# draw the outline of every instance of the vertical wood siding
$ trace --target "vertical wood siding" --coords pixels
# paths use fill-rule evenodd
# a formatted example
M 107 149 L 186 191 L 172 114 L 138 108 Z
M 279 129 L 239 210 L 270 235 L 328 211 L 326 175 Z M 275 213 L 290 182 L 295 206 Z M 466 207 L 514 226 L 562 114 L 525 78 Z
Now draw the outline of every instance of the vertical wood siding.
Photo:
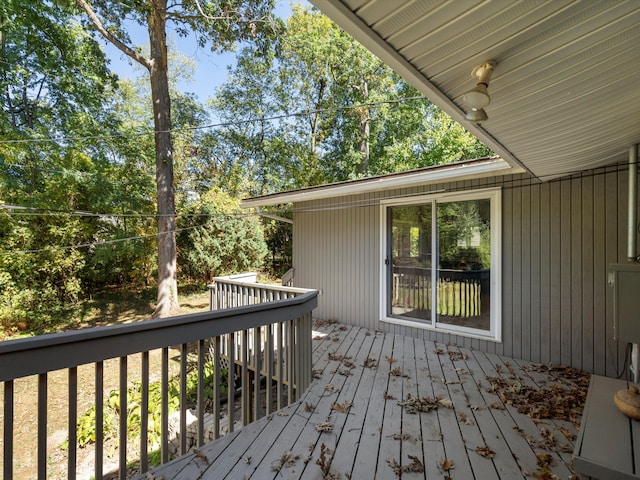
M 403 189 L 300 203 L 294 206 L 294 250 L 295 286 L 321 289 L 316 316 L 371 328 L 438 341 L 538 362 L 568 365 L 601 375 L 616 376 L 622 371 L 625 347 L 613 340 L 613 297 L 607 282 L 608 264 L 626 261 L 626 230 L 627 174 L 625 165 L 616 165 L 541 184 L 525 175 L 484 179 Z M 502 343 L 484 341 L 446 333 L 380 322 L 380 277 L 383 266 L 381 254 L 380 199 L 445 190 L 466 190 L 494 186 L 502 186 Z

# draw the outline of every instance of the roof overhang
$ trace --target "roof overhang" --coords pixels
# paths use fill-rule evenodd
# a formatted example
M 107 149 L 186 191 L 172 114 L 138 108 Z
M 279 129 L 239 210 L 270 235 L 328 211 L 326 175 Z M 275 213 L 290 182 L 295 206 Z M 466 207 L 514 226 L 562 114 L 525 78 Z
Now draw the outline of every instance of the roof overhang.
M 404 188 L 434 184 L 453 181 L 468 180 L 500 175 L 508 175 L 525 172 L 521 167 L 514 167 L 498 156 L 431 167 L 357 180 L 341 182 L 251 198 L 242 200 L 240 206 L 244 208 L 254 208 L 315 200 L 376 192 L 398 188 Z
M 522 166 L 543 180 L 626 160 L 630 146 L 640 143 L 640 27 L 640 2 L 636 0 L 558 0 L 515 2 L 473 0 L 440 0 L 428 1 L 402 0 L 311 0 L 318 8 L 489 147 L 513 166 Z M 480 124 L 467 121 L 463 94 L 476 85 L 470 73 L 474 67 L 489 60 L 497 61 L 489 87 L 492 102 L 487 108 L 489 120 Z

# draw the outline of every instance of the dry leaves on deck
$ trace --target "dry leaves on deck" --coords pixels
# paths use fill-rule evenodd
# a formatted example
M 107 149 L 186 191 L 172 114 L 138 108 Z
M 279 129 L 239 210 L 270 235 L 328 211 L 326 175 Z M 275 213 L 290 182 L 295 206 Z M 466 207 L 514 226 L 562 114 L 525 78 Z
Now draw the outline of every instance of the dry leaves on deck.
M 551 380 L 559 382 L 543 388 L 526 385 L 523 380 L 514 376 L 508 379 L 490 376 L 486 377 L 490 384 L 486 392 L 497 394 L 504 404 L 511 404 L 521 413 L 526 414 L 535 420 L 552 418 L 577 423 L 577 419 L 582 413 L 589 383 L 589 375 L 569 367 L 554 367 L 539 366 L 528 368 L 540 372 L 548 373 Z
M 391 468 L 394 472 L 397 478 L 402 478 L 402 473 L 420 473 L 424 472 L 424 465 L 417 456 L 409 455 L 408 456 L 412 463 L 401 465 L 394 459 L 392 458 L 387 459 L 387 462 Z
M 367 368 L 376 369 L 378 365 L 378 363 L 376 359 L 371 357 L 368 357 L 364 362 L 363 367 Z
M 279 472 L 282 468 L 286 467 L 290 467 L 294 466 L 296 462 L 300 459 L 300 455 L 295 454 L 291 451 L 286 451 L 288 452 L 283 453 L 279 460 L 275 462 L 271 465 L 272 471 Z
M 480 447 L 480 446 L 476 447 L 475 450 L 478 454 L 485 458 L 492 458 L 497 454 L 491 448 L 485 445 L 484 447 Z
M 331 410 L 333 410 L 337 411 L 341 413 L 347 413 L 352 406 L 353 406 L 353 402 L 349 401 L 346 401 L 342 404 L 335 403 L 331 406 Z
M 451 460 L 445 459 L 441 459 L 439 462 L 439 466 L 442 471 L 446 471 L 447 472 L 453 469 L 454 469 L 454 462 Z
M 333 423 L 327 421 L 315 425 L 315 427 L 316 431 L 321 432 L 330 432 L 332 431 L 334 426 Z
M 453 404 L 450 399 L 437 397 L 433 398 L 429 397 L 416 398 L 408 394 L 407 399 L 397 404 L 404 407 L 406 413 L 413 414 L 420 412 L 429 412 L 438 408 L 439 407 L 452 408 Z
M 405 378 L 409 378 L 411 377 L 407 374 L 403 373 L 403 371 L 398 367 L 389 372 L 389 375 L 392 376 L 400 377 Z
M 333 458 L 334 451 L 328 448 L 323 441 L 321 445 L 321 450 L 319 458 L 315 462 L 320 468 L 323 476 L 323 480 L 337 480 L 341 477 L 339 473 L 331 472 L 331 465 Z

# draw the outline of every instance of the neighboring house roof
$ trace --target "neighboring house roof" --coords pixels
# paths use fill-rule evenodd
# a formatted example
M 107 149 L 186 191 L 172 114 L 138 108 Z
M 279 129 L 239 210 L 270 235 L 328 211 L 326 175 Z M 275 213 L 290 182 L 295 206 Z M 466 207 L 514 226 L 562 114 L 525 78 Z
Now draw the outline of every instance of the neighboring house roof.
M 424 1 L 404 0 L 310 0 L 323 12 L 509 163 L 524 166 L 541 180 L 626 160 L 630 147 L 640 143 L 640 0 L 560 0 L 512 2 L 505 1 L 457 0 Z M 489 60 L 497 61 L 489 87 L 491 103 L 486 109 L 490 119 L 482 124 L 471 123 L 464 118 L 467 108 L 462 99 L 463 94 L 476 85 L 471 73 L 474 67 Z
M 409 171 L 323 185 L 245 199 L 241 201 L 241 207 L 246 208 L 258 207 L 314 200 L 381 191 L 393 188 L 401 188 L 477 178 L 482 178 L 497 175 L 508 175 L 525 171 L 518 167 L 513 167 L 501 158 L 495 156 L 417 169 Z

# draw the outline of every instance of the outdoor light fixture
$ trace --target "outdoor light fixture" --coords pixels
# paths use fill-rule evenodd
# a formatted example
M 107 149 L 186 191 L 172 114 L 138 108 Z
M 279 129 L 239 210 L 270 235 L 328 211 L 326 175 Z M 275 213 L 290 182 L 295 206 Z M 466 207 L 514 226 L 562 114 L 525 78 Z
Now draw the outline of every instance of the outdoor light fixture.
M 472 71 L 471 76 L 477 79 L 476 87 L 472 89 L 463 95 L 463 101 L 470 107 L 470 111 L 466 114 L 465 118 L 472 122 L 479 122 L 489 119 L 484 108 L 489 105 L 491 99 L 488 92 L 488 87 L 491 76 L 496 63 L 495 61 L 489 61 L 475 67 Z

